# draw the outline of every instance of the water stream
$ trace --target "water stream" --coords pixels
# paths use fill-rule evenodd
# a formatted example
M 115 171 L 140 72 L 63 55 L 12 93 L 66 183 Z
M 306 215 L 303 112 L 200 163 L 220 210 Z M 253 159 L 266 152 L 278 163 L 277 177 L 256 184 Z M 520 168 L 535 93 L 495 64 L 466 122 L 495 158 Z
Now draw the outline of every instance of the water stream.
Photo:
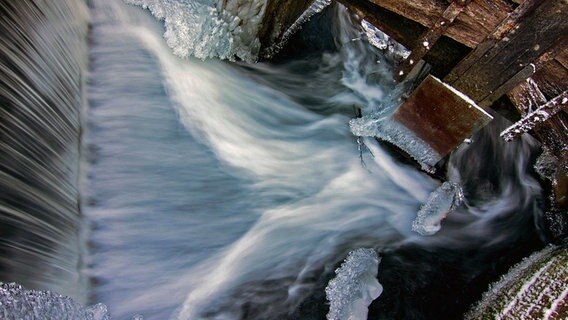
M 399 157 L 389 147 L 367 138 L 362 146 L 350 131 L 349 120 L 355 116 L 355 107 L 369 111 L 395 101 L 400 90 L 392 81 L 390 58 L 371 46 L 345 9 L 335 6 L 326 10 L 325 17 L 306 26 L 306 34 L 327 22 L 330 42 L 323 46 L 258 64 L 178 56 L 162 36 L 168 29 L 146 9 L 116 0 L 91 0 L 90 7 L 91 22 L 87 94 L 89 103 L 83 135 L 85 182 L 81 187 L 88 250 L 82 253 L 85 262 L 78 270 L 92 281 L 87 287 L 90 303 L 104 302 L 114 319 L 127 319 L 138 313 L 149 319 L 323 319 L 327 311 L 324 289 L 341 261 L 355 248 L 373 248 L 383 258 L 378 277 L 385 290 L 369 311 L 372 318 L 437 319 L 462 314 L 498 274 L 539 245 L 540 187 L 531 176 L 531 164 L 537 144 L 529 138 L 505 145 L 495 133 L 508 123 L 500 119 L 455 152 L 448 162 L 449 174 L 464 186 L 466 202 L 445 221 L 440 234 L 424 238 L 410 230 L 418 209 L 440 183 Z M 444 303 L 444 296 L 456 289 L 463 297 Z M 141 3 L 155 9 L 177 1 Z M 183 23 L 170 17 L 166 24 Z M 192 15 L 177 12 L 185 19 Z M 191 7 L 193 2 L 178 2 Z M 11 281 L 3 275 L 0 281 Z

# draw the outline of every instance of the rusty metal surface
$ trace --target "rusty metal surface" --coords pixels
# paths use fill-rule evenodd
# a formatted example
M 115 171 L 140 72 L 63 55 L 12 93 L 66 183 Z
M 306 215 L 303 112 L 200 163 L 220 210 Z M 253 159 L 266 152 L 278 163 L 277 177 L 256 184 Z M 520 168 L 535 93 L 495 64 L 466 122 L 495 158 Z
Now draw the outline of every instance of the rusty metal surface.
M 448 154 L 465 140 L 470 137 L 478 130 L 491 121 L 492 117 L 480 108 L 476 106 L 474 102 L 443 83 L 438 79 L 430 75 L 426 78 L 412 94 L 397 110 L 393 116 L 395 120 L 413 132 L 442 157 Z

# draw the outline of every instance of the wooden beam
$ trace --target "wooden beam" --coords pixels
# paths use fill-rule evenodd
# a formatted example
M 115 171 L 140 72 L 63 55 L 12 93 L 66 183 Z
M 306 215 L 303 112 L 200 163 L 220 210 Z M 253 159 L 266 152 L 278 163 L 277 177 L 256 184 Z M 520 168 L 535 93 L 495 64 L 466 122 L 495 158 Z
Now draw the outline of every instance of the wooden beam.
M 509 13 L 513 11 L 511 4 L 503 0 L 473 0 L 468 7 L 468 12 L 458 16 L 454 24 L 443 33 L 445 35 L 471 48 L 474 48 L 487 37 L 502 20 L 506 18 Z M 438 20 L 442 17 L 447 5 L 447 1 L 437 0 L 415 0 L 411 1 L 391 0 L 366 0 L 381 7 L 417 22 L 429 28 L 433 27 Z
M 479 46 L 465 59 L 455 69 L 445 80 L 456 88 L 476 101 L 482 101 L 521 71 L 553 48 L 556 42 L 560 41 L 568 32 L 568 1 L 550 0 L 528 0 L 519 7 L 522 13 L 511 28 L 504 28 L 508 21 L 504 22 L 489 39 Z M 507 29 L 507 32 L 500 32 Z
M 537 139 L 542 142 L 545 147 L 558 159 L 565 172 L 568 172 L 568 158 L 566 155 L 568 148 L 568 134 L 565 132 L 568 127 L 568 118 L 565 111 L 560 111 L 546 122 L 532 131 Z M 540 106 L 545 105 L 548 101 L 536 82 L 531 77 L 513 89 L 508 95 L 511 101 L 515 106 L 521 115 L 525 116 L 536 109 Z
M 568 111 L 568 90 L 559 95 L 525 116 L 525 117 L 508 128 L 501 133 L 501 137 L 506 141 L 511 141 L 522 134 L 530 131 L 541 125 L 563 109 Z
M 419 42 L 419 36 L 424 33 L 427 29 L 419 23 L 408 19 L 395 13 L 366 1 L 339 0 L 337 1 L 343 5 L 360 18 L 367 21 L 407 48 L 414 48 Z M 471 50 L 471 49 L 451 38 L 442 36 L 434 46 L 427 53 L 424 58 L 432 67 L 432 74 L 439 78 L 444 78 Z
M 415 65 L 417 63 L 425 56 L 441 37 L 444 32 L 450 27 L 456 18 L 466 7 L 472 0 L 459 0 L 461 1 L 453 0 L 445 10 L 439 20 L 434 25 L 421 35 L 422 36 L 418 39 L 418 43 L 414 46 L 410 55 L 399 67 L 395 75 L 395 76 L 399 81 L 404 79 L 409 73 Z

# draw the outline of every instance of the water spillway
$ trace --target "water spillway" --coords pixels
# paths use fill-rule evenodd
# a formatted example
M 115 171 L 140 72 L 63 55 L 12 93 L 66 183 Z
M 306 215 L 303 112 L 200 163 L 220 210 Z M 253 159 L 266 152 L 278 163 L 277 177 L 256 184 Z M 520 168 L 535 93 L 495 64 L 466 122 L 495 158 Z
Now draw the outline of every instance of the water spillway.
M 75 151 L 62 162 L 71 168 L 78 168 L 80 132 L 84 132 L 83 147 L 89 153 L 84 168 L 87 181 L 81 191 L 83 224 L 77 211 L 58 211 L 45 219 L 54 223 L 46 230 L 34 228 L 39 212 L 21 208 L 22 230 L 31 230 L 65 248 L 78 250 L 88 242 L 88 252 L 51 262 L 28 257 L 26 261 L 39 261 L 33 272 L 36 282 L 25 282 L 26 268 L 2 273 L 2 282 L 18 281 L 30 289 L 49 289 L 80 299 L 79 295 L 43 280 L 41 269 L 53 266 L 87 276 L 91 283 L 82 287 L 90 296 L 89 303 L 103 302 L 118 320 L 140 314 L 149 319 L 322 319 L 328 314 L 324 290 L 342 260 L 354 249 L 367 248 L 382 257 L 378 279 L 385 290 L 369 309 L 369 318 L 437 319 L 460 316 L 498 274 L 541 244 L 538 233 L 540 188 L 530 173 L 536 145 L 529 137 L 506 146 L 494 133 L 507 124 L 502 118 L 452 155 L 447 165 L 454 180 L 464 187 L 465 203 L 448 217 L 438 235 L 425 239 L 412 231 L 412 222 L 421 206 L 440 183 L 373 140 L 354 137 L 348 123 L 356 114 L 354 106 L 370 111 L 393 102 L 401 91 L 392 80 L 392 61 L 382 52 L 370 46 L 354 19 L 341 7 L 329 8 L 322 20 L 329 24 L 324 29 L 315 20 L 296 41 L 306 41 L 315 30 L 326 29 L 330 41 L 321 46 L 306 44 L 306 52 L 279 57 L 277 61 L 254 64 L 179 56 L 172 49 L 166 23 L 188 28 L 192 14 L 211 14 L 211 10 L 194 10 L 208 1 L 139 1 L 151 11 L 116 0 L 94 0 L 90 3 L 89 68 L 88 79 L 69 76 L 64 83 L 87 83 L 86 92 L 80 86 L 73 104 L 58 104 L 48 115 L 67 115 L 77 120 L 64 146 Z M 226 44 L 227 39 L 202 37 L 218 30 L 205 23 L 199 38 L 176 38 L 179 46 L 196 48 Z M 78 207 L 78 169 L 64 176 L 74 184 L 56 181 L 44 190 L 59 190 Z M 158 7 L 173 14 L 165 23 L 153 18 Z M 52 120 L 39 132 L 66 132 Z M 34 238 L 31 248 L 45 254 L 54 253 Z M 84 98 L 90 103 L 83 126 L 79 120 Z M 27 143 L 41 147 L 43 133 L 34 139 L 21 136 Z M 76 49 L 66 54 L 85 63 L 83 51 Z M 13 230 L 7 214 L 2 216 L 2 230 Z M 462 293 L 450 303 L 445 299 L 452 290 Z M 19 178 L 25 186 L 38 186 L 38 181 Z M 25 244 L 7 232 L 2 238 Z M 18 254 L 5 249 L 6 262 Z M 36 158 L 44 166 L 50 165 L 49 157 Z M 6 191 L 15 192 L 17 184 L 6 184 Z M 72 236 L 51 238 L 49 231 Z M 21 162 L 8 159 L 1 164 L 13 166 Z M 25 167 L 21 169 L 35 178 L 35 172 Z M 2 204 L 18 199 L 10 195 Z M 81 5 L 72 12 L 85 13 Z M 61 62 L 49 66 L 75 65 Z M 55 195 L 49 201 L 62 203 Z
M 16 281 L 28 287 L 55 290 L 84 301 L 86 296 L 79 271 L 81 266 L 80 213 L 80 197 L 79 193 L 82 117 L 86 95 L 88 10 L 83 1 L 64 1 L 56 3 L 31 1 L 1 1 L 0 8 L 2 19 L 0 26 L 0 76 L 2 80 L 0 86 L 0 234 L 0 281 Z

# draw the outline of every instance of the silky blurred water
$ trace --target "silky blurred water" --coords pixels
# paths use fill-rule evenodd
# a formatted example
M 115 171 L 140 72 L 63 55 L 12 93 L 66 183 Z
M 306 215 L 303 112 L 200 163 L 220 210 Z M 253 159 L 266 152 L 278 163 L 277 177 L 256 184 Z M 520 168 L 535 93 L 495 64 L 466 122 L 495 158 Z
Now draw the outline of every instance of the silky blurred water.
M 90 278 L 90 303 L 105 303 L 114 319 L 124 319 L 140 313 L 147 319 L 323 319 L 328 310 L 324 290 L 336 267 L 353 248 L 374 248 L 382 259 L 378 277 L 385 290 L 369 311 L 370 318 L 438 319 L 458 317 L 506 268 L 540 245 L 540 189 L 530 170 L 537 143 L 528 138 L 509 144 L 500 141 L 497 132 L 508 124 L 500 118 L 457 150 L 448 161 L 449 176 L 464 187 L 465 203 L 443 223 L 441 232 L 433 237 L 421 237 L 410 229 L 420 206 L 440 183 L 400 158 L 393 149 L 372 139 L 357 140 L 349 130 L 349 121 L 361 109 L 364 113 L 392 107 L 404 88 L 393 84 L 389 54 L 372 47 L 345 8 L 332 7 L 313 20 L 290 45 L 303 47 L 289 50 L 273 61 L 255 64 L 176 57 L 164 38 L 164 22 L 156 20 L 148 10 L 116 0 L 92 0 L 88 85 L 89 108 L 83 130 L 86 181 L 81 189 L 83 217 L 78 217 L 88 243 L 77 272 Z

